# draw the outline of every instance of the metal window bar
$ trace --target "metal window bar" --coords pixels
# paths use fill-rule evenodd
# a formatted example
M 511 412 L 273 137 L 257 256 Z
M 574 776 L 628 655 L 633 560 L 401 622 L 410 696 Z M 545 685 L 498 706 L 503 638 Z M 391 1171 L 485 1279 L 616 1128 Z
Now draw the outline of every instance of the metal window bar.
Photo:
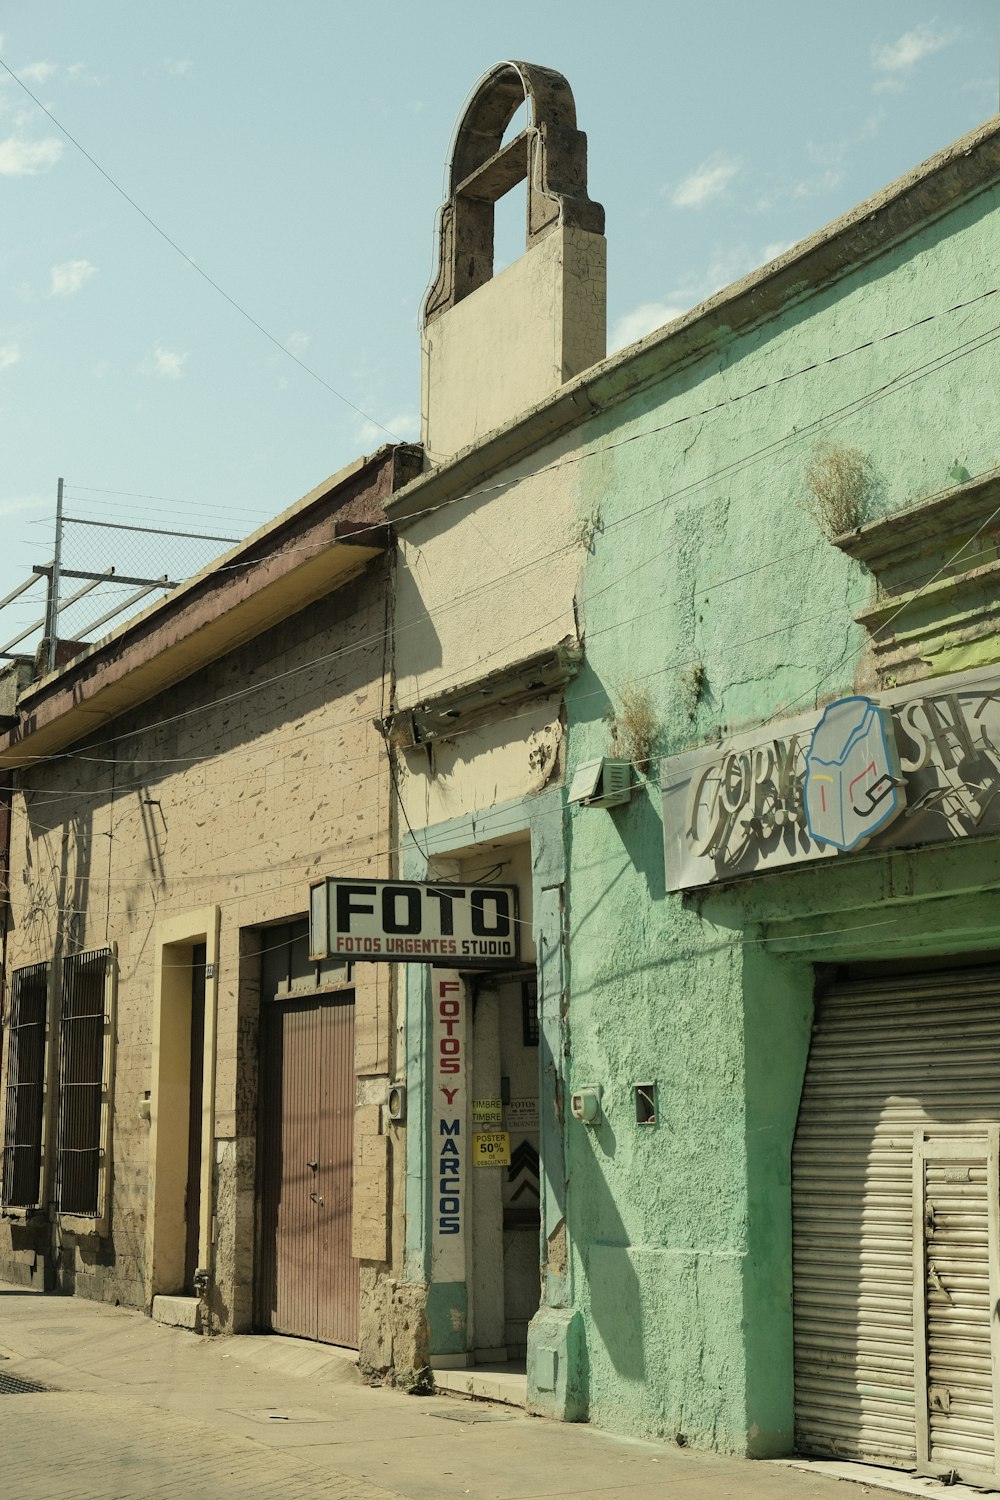
M 63 964 L 59 1049 L 59 1120 L 57 1133 L 55 1199 L 59 1212 L 97 1218 L 101 1212 L 101 1170 L 104 1151 L 102 1118 L 105 1095 L 105 1037 L 109 1021 L 108 980 L 113 954 L 109 948 L 70 956 Z
M 110 568 L 100 575 L 96 575 L 81 588 L 58 604 L 57 615 L 67 609 L 98 587 L 101 582 L 114 580 L 114 569 Z M 13 648 L 22 642 L 35 631 L 46 626 L 47 616 L 43 616 L 24 629 L 0 649 L 0 658 L 7 658 L 12 654 Z M 37 575 L 0 601 L 0 610 L 32 583 L 37 581 Z
M 16 969 L 12 974 L 8 1035 L 8 1055 L 2 1181 L 2 1202 L 5 1207 L 38 1208 L 40 1192 L 45 1075 L 46 1023 L 49 966 L 45 962 Z

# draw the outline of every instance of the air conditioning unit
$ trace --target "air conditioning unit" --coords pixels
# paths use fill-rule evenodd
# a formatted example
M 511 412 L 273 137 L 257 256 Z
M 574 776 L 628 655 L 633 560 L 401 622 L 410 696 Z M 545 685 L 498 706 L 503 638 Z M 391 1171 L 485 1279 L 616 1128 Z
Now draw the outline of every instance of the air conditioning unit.
M 577 768 L 571 784 L 568 799 L 570 805 L 579 804 L 587 807 L 610 808 L 628 803 L 631 799 L 632 785 L 632 767 L 630 762 L 602 758 L 585 763 Z

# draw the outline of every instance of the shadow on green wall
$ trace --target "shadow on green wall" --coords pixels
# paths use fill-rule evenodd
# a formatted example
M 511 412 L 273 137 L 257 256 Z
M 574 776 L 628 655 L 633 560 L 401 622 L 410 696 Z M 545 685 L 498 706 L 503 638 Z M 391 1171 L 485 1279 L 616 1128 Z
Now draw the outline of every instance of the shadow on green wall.
M 605 1353 L 619 1376 L 639 1383 L 647 1377 L 640 1287 L 628 1255 L 629 1237 L 603 1172 L 603 1160 L 613 1160 L 617 1152 L 617 1137 L 606 1115 L 596 1127 L 578 1126 L 571 1156 L 585 1171 L 588 1233 L 581 1243 L 591 1316 Z

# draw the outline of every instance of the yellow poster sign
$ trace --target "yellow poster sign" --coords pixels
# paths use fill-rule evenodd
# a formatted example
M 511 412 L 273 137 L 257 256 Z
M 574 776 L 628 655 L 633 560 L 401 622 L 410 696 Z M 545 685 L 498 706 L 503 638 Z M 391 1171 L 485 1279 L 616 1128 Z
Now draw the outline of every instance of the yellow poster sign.
M 510 1150 L 510 1136 L 508 1131 L 490 1131 L 472 1134 L 472 1160 L 474 1166 L 509 1166 L 511 1161 Z

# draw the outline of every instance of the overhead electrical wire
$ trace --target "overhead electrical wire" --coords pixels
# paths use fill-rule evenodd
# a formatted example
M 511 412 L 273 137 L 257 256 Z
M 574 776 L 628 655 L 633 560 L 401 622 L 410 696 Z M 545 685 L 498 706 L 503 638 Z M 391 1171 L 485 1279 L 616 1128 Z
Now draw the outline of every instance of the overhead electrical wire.
M 464 501 L 480 498 L 638 442 L 654 437 L 690 421 L 702 419 L 797 378 L 816 371 L 1000 294 L 1000 285 L 820 359 L 711 404 L 617 439 L 609 440 L 528 471 L 462 493 L 407 515 L 407 524 Z M 795 442 L 830 421 L 910 383 L 911 379 L 947 366 L 955 356 L 973 352 L 1000 335 L 999 323 L 895 377 L 878 387 L 769 442 L 754 452 L 674 492 L 681 495 L 741 466 L 749 458 L 762 457 L 776 447 Z M 621 525 L 646 513 L 674 495 L 662 497 L 607 525 Z M 227 569 L 252 566 L 257 559 L 225 565 Z M 100 493 L 128 494 L 132 492 L 99 490 L 94 487 L 74 486 Z M 356 535 L 381 529 L 382 522 L 360 529 Z M 198 506 L 198 502 L 167 502 Z M 312 551 L 312 547 L 293 550 Z
M 122 766 L 126 765 L 163 766 L 199 764 L 226 752 L 211 748 L 191 757 L 154 757 L 138 759 L 126 755 L 115 758 L 90 756 L 82 752 L 72 754 L 74 760 L 85 764 Z M 806 616 L 798 615 L 766 630 L 729 643 L 728 649 L 734 651 L 747 648 L 758 643 L 797 628 L 803 623 L 830 618 L 840 613 L 841 605 Z M 69 797 L 102 797 L 107 795 L 107 788 L 56 788 L 47 786 L 36 788 L 24 788 L 33 796 L 43 795 L 61 801 Z M 633 684 L 640 685 L 671 672 L 679 671 L 694 664 L 696 657 L 685 656 L 670 660 L 648 673 L 629 678 Z M 908 580 L 901 587 L 921 583 L 925 589 L 963 552 L 1000 512 L 1000 507 L 970 539 L 953 554 L 949 561 L 933 573 Z M 285 737 L 282 741 L 284 747 L 298 739 L 328 734 L 336 729 L 349 727 L 357 722 L 354 717 L 316 726 L 298 736 Z M 644 611 L 623 621 L 613 621 L 606 625 L 585 633 L 588 641 L 648 618 L 648 612 Z M 524 718 L 537 718 L 537 704 L 519 713 L 506 715 L 494 722 L 511 725 Z M 128 783 L 117 782 L 118 791 L 141 791 L 154 777 L 142 775 Z M 481 726 L 474 725 L 469 727 L 457 727 L 441 737 L 446 743 L 480 731 Z M 574 706 L 595 698 L 608 700 L 608 693 L 602 688 L 586 693 L 573 695 Z M 352 757 L 337 756 L 337 768 L 344 767 L 372 759 L 369 752 Z M 366 777 L 352 779 L 352 787 L 384 775 L 383 769 L 379 770 Z M 625 579 L 620 576 L 605 586 L 603 592 L 607 592 L 619 586 Z M 518 641 L 504 643 L 494 654 L 505 652 Z M 871 645 L 870 639 L 862 643 L 856 654 L 860 654 Z M 396 717 L 403 716 L 407 710 L 397 708 Z M 663 608 L 672 607 L 676 601 L 669 601 Z M 160 774 L 168 777 L 171 773 L 168 769 Z M 217 706 L 213 703 L 205 706 L 208 709 Z M 420 749 L 422 745 L 417 744 L 410 748 Z M 56 761 L 61 757 L 57 754 L 51 758 Z M 168 724 L 174 721 L 166 720 L 161 724 Z M 247 772 L 248 778 L 255 773 Z
M 311 659 L 306 663 L 266 677 L 259 683 L 252 683 L 233 693 L 133 730 L 120 731 L 116 742 L 140 735 L 144 735 L 251 696 L 257 691 L 305 671 L 313 671 L 318 667 L 384 641 L 389 637 L 386 632 L 371 633 L 361 641 Z M 28 772 L 38 766 L 57 762 L 78 761 L 95 764 L 111 764 L 110 757 L 98 757 L 88 753 L 111 740 L 99 740 L 79 751 L 55 752 L 48 756 L 37 757 L 20 767 Z M 535 624 L 520 636 L 505 642 L 494 651 L 480 658 L 476 665 L 484 665 L 497 655 L 505 654 L 513 647 L 567 618 L 568 609 L 561 609 L 559 614 L 543 622 Z M 115 757 L 116 764 L 135 763 L 151 766 L 198 762 L 211 758 L 220 751 L 207 750 L 200 755 L 189 757 L 149 757 L 133 762 L 133 758 L 127 755 Z M 584 602 L 585 606 L 603 595 L 616 589 L 654 561 L 659 554 L 654 554 L 597 589 L 590 591 Z M 948 560 L 931 574 L 908 580 L 902 587 L 921 582 L 925 589 L 972 544 L 990 522 L 986 521 Z M 770 638 L 802 623 L 802 616 L 796 617 L 757 635 L 732 643 L 732 649 L 753 644 L 762 639 Z M 610 631 L 648 618 L 648 610 L 622 621 L 614 621 L 603 627 L 584 630 L 585 639 L 591 640 Z M 339 728 L 347 728 L 357 721 L 353 715 L 303 732 L 302 738 L 328 733 Z M 733 581 L 751 575 L 785 560 L 780 554 L 751 569 L 745 569 L 733 576 Z M 648 675 L 654 677 L 670 670 L 678 670 L 693 663 L 696 658 L 686 657 L 671 662 Z M 435 691 L 450 684 L 454 676 L 465 677 L 469 668 L 462 668 L 435 683 Z M 409 628 L 416 628 L 432 617 L 428 613 L 409 622 Z M 832 610 L 807 617 L 811 619 L 827 618 L 841 609 L 838 605 Z M 720 587 L 731 580 L 726 579 L 693 591 L 699 593 L 707 592 L 709 587 Z M 417 705 L 400 705 L 395 712 L 398 717 Z M 447 737 L 454 738 L 467 731 L 457 730 Z M 549 560 L 551 554 L 547 554 L 532 565 Z M 861 654 L 868 646 L 867 640 L 856 653 Z M 464 595 L 451 603 L 464 602 L 468 595 Z M 662 608 L 670 607 L 670 602 Z
M 745 455 L 711 474 L 698 479 L 667 496 L 663 496 L 604 525 L 603 530 L 632 521 L 665 503 L 698 489 L 729 472 L 735 471 L 781 448 L 797 442 L 848 411 L 862 408 L 871 402 L 905 387 L 913 381 L 944 367 L 955 359 L 1000 337 L 1000 325 L 996 325 L 949 350 L 903 372 L 874 390 L 852 400 L 844 406 L 823 414 L 811 423 L 773 440 L 749 455 Z M 669 422 L 584 451 L 512 480 L 506 479 L 498 484 L 452 497 L 413 515 L 410 520 L 432 513 L 464 499 L 473 498 L 549 472 L 553 469 L 661 432 L 699 415 L 703 416 L 804 373 L 834 362 L 883 340 L 894 337 L 995 295 L 1000 288 L 994 288 L 948 308 L 926 315 L 910 324 L 882 335 L 786 374 L 696 413 L 685 414 Z M 210 571 L 217 573 L 254 566 L 258 558 L 223 565 Z M 310 553 L 321 543 L 314 546 L 287 550 Z M 360 536 L 368 529 L 381 530 L 381 522 L 369 528 L 362 528 L 355 535 Z
M 872 391 L 854 399 L 845 406 L 823 414 L 812 423 L 789 434 L 785 434 L 749 455 L 745 455 L 711 474 L 700 477 L 670 494 L 661 496 L 634 511 L 605 524 L 601 530 L 607 530 L 614 526 L 628 523 L 670 501 L 675 501 L 683 495 L 708 484 L 714 479 L 741 468 L 771 453 L 777 448 L 801 441 L 803 437 L 847 410 L 859 408 L 896 390 L 918 378 L 922 378 L 947 364 L 1000 335 L 1000 327 L 995 327 L 977 335 L 952 349 L 901 374 Z M 741 393 L 711 407 L 706 408 L 700 413 L 689 413 L 652 429 L 645 429 L 641 432 L 581 453 L 534 471 L 535 476 L 544 474 L 569 462 L 578 462 L 585 458 L 638 439 L 654 435 L 698 415 L 706 415 L 776 384 L 782 383 L 796 374 L 804 373 L 843 358 L 848 354 L 869 347 L 883 339 L 893 337 L 912 328 L 919 327 L 939 317 L 971 305 L 995 294 L 1000 288 L 996 288 L 939 312 L 927 315 L 902 328 L 855 346 L 851 350 L 841 351 L 825 360 L 819 361 L 756 387 L 752 391 Z M 339 655 L 359 649 L 364 645 L 364 641 L 355 643 L 339 652 L 330 653 L 249 686 L 237 694 L 229 695 L 225 701 L 229 702 L 257 691 L 284 677 L 300 671 L 311 670 L 316 666 Z M 499 484 L 467 492 L 465 496 L 457 496 L 433 506 L 417 514 L 430 514 L 463 498 L 471 498 L 503 488 L 510 488 L 533 475 L 518 475 L 511 479 L 506 479 Z M 217 705 L 206 705 L 129 733 L 147 733 L 198 712 L 206 712 Z M 75 758 L 74 752 L 70 751 L 35 759 L 29 764 L 38 765 L 54 760 L 63 760 Z M 509 571 L 490 584 L 505 583 L 523 569 Z M 258 559 L 254 559 L 249 562 L 226 565 L 216 571 L 220 572 L 254 564 Z M 589 600 L 605 592 L 607 588 L 590 592 L 583 601 L 585 606 Z M 641 562 L 632 573 L 650 564 L 654 560 L 655 554 Z M 573 545 L 572 540 L 545 557 L 551 557 Z M 721 581 L 712 584 L 699 586 L 698 592 L 720 586 Z M 454 607 L 465 596 L 457 596 L 443 608 Z M 410 623 L 411 627 L 424 622 L 429 613 Z M 537 566 L 541 558 L 523 566 L 528 567 Z M 464 676 L 469 668 L 462 668 L 457 675 Z M 543 625 L 534 627 L 535 631 L 545 629 Z M 293 550 L 312 551 L 312 547 Z M 98 741 L 92 748 L 98 748 L 102 742 Z M 479 589 L 492 585 L 480 585 Z M 441 613 L 440 607 L 434 614 Z

